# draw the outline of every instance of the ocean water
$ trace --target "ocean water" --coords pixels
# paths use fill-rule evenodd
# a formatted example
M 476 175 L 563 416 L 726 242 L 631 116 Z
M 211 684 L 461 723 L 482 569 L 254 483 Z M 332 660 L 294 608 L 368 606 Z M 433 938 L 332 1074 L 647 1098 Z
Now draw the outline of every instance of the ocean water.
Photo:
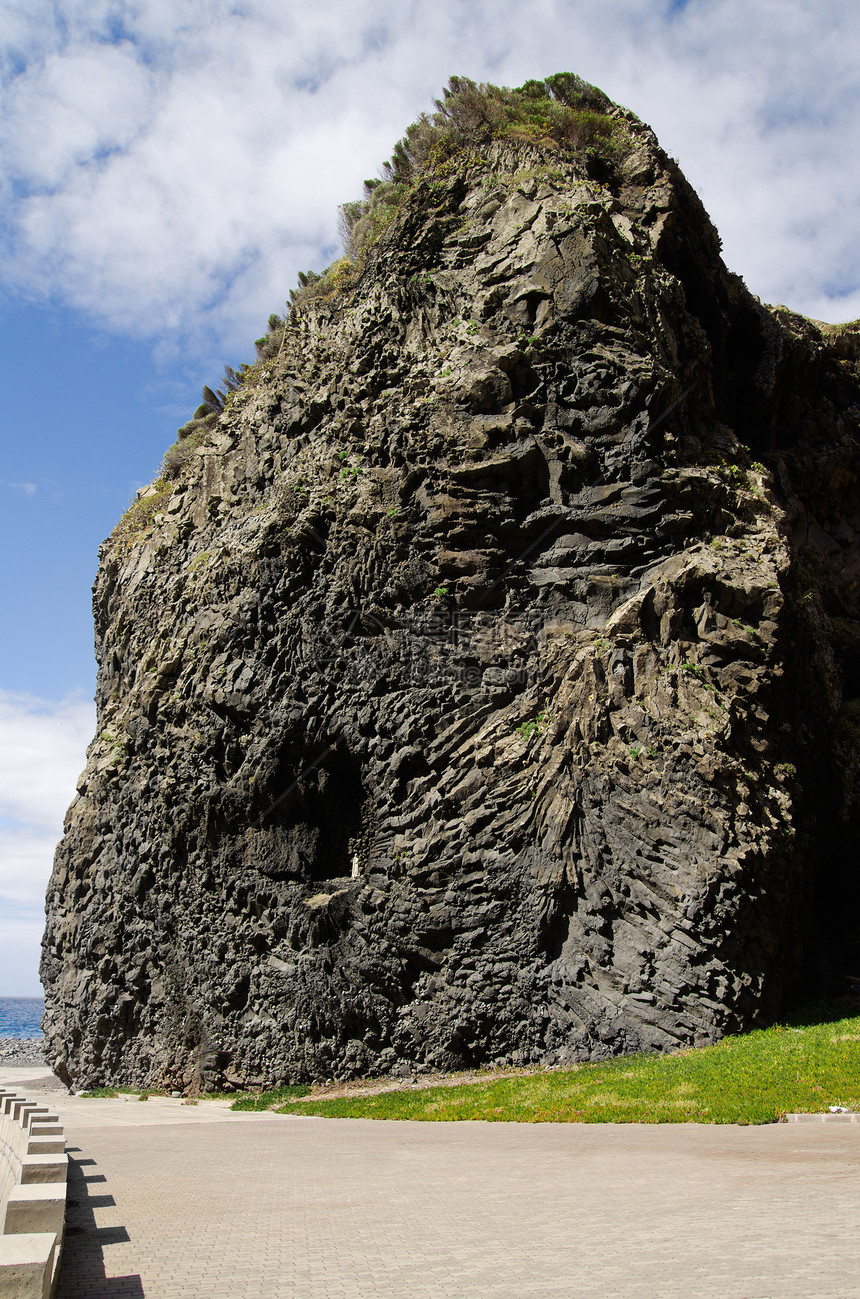
M 40 1021 L 44 1011 L 44 1000 L 40 998 L 0 998 L 0 1038 L 41 1038 Z

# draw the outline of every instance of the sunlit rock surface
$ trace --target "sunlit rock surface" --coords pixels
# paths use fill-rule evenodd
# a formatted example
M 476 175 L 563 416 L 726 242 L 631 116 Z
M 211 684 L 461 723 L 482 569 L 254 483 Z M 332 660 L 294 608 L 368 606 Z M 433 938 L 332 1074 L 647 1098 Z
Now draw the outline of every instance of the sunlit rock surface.
M 856 936 L 860 543 L 857 336 L 763 307 L 721 263 L 718 238 L 693 190 L 633 115 L 614 110 L 626 143 L 608 166 L 527 144 L 499 143 L 418 184 L 374 249 L 356 290 L 294 311 L 278 356 L 259 366 L 184 468 L 137 504 L 102 548 L 95 591 L 99 723 L 50 882 L 44 961 L 47 1052 L 58 1074 L 76 1084 L 135 1081 L 211 1087 L 503 1062 L 564 1061 L 705 1042 L 771 1017 L 809 990 L 836 989 Z

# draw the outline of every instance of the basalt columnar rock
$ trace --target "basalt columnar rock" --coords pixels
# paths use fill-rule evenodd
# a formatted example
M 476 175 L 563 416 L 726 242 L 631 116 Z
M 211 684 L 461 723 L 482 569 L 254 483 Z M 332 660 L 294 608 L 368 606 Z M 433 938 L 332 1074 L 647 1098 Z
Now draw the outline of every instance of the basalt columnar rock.
M 586 152 L 515 131 L 431 157 L 414 175 L 356 269 L 294 307 L 281 338 L 103 544 L 95 589 L 98 726 L 51 878 L 43 964 L 48 1059 L 72 1083 L 159 1082 L 206 1088 L 496 1062 L 564 1061 L 705 1042 L 772 1017 L 809 991 L 836 988 L 857 941 L 860 696 L 859 334 L 762 306 L 722 264 L 718 237 L 694 191 L 633 114 L 607 107 L 612 139 Z

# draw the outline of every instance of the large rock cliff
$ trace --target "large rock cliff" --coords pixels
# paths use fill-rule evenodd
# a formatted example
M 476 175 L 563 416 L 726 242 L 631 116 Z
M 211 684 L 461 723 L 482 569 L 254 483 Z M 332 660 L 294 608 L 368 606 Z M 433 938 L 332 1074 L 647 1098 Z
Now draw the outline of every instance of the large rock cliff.
M 80 1085 L 121 1080 L 212 1087 L 495 1062 L 562 1061 L 705 1042 L 769 1018 L 810 989 L 836 985 L 856 938 L 860 659 L 859 335 L 762 306 L 721 263 L 718 238 L 694 191 L 633 114 L 598 102 L 606 128 L 585 148 L 518 127 L 431 151 L 400 189 L 355 266 L 345 260 L 300 300 L 218 417 L 208 415 L 103 545 L 95 589 L 98 725 L 50 881 L 43 965 L 48 1056 L 59 1075 Z

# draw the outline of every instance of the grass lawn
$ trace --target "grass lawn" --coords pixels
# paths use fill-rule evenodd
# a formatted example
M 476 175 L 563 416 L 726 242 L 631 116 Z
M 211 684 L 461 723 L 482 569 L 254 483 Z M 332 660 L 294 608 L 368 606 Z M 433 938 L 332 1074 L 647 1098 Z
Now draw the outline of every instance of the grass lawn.
M 486 1080 L 466 1084 L 405 1088 L 371 1095 L 325 1099 L 316 1092 L 304 1100 L 285 1098 L 274 1092 L 240 1100 L 233 1108 L 276 1108 L 278 1112 L 338 1117 L 432 1121 L 463 1120 L 542 1122 L 690 1122 L 751 1124 L 773 1122 L 790 1112 L 823 1112 L 832 1104 L 860 1110 L 860 1019 L 855 1002 L 815 1007 L 781 1025 L 725 1039 L 716 1045 L 665 1055 L 632 1055 L 607 1062 L 519 1075 L 487 1074 Z

